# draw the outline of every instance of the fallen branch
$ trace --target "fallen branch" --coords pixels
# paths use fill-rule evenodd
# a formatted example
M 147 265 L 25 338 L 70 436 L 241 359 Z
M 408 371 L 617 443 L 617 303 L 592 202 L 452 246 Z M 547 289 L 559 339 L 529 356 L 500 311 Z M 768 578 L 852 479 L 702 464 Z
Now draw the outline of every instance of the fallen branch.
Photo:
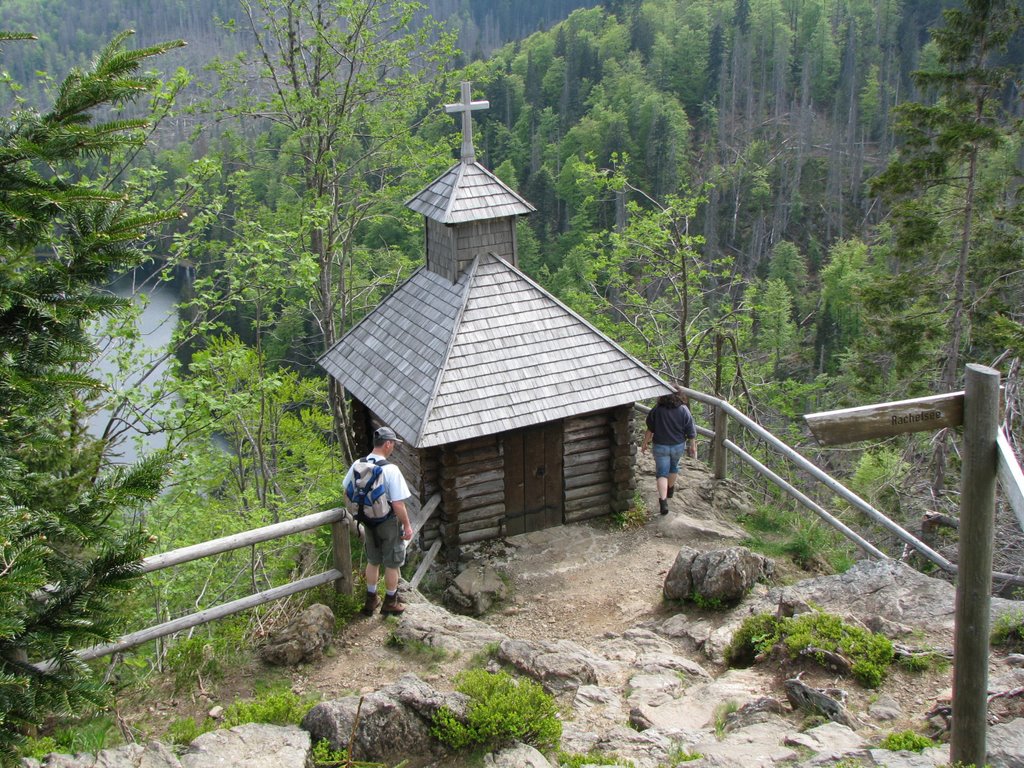
M 809 657 L 830 671 L 832 671 L 845 676 L 850 674 L 852 670 L 852 662 L 842 655 L 837 652 L 811 646 L 808 646 L 800 650 L 800 656 Z
M 785 687 L 787 698 L 793 708 L 823 715 L 829 719 L 855 730 L 863 726 L 854 716 L 850 715 L 843 704 L 820 690 L 812 688 L 797 678 L 793 678 L 785 681 Z

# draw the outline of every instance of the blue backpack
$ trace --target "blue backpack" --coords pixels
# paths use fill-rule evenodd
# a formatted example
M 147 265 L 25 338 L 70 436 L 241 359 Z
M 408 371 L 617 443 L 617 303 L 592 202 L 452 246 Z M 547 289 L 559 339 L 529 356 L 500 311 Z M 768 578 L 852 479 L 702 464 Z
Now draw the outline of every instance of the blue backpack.
M 385 460 L 378 460 L 367 457 L 356 461 L 353 465 L 353 474 L 345 489 L 348 499 L 358 506 L 356 519 L 364 524 L 377 525 L 388 519 L 393 513 L 385 491 L 383 469 L 389 463 Z

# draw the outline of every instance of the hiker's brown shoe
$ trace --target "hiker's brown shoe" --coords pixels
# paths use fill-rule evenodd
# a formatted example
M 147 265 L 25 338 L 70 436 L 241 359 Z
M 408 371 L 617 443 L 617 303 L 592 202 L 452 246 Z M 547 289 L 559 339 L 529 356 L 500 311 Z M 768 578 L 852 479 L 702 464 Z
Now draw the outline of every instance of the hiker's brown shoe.
M 667 489 L 667 498 L 671 498 L 674 496 L 674 492 L 675 490 L 674 485 L 670 485 Z
M 669 509 L 667 499 L 659 499 L 659 510 L 661 515 L 666 515 L 669 513 Z
M 385 597 L 381 606 L 381 615 L 399 615 L 403 613 L 406 608 L 405 604 L 399 599 L 398 591 L 393 595 Z
M 361 610 L 362 614 L 366 616 L 372 616 L 377 608 L 381 603 L 380 599 L 376 593 L 367 592 L 363 608 Z

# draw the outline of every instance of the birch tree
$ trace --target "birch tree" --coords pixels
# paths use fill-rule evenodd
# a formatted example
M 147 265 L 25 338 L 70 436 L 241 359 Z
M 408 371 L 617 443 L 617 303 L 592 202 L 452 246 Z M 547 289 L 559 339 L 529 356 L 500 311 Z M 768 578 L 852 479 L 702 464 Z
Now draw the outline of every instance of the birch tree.
M 360 255 L 360 235 L 369 224 L 394 213 L 397 203 L 445 157 L 436 152 L 425 152 L 426 143 L 416 136 L 426 117 L 438 113 L 427 105 L 444 93 L 445 66 L 453 56 L 452 38 L 428 18 L 420 18 L 421 5 L 405 0 L 240 0 L 242 14 L 237 29 L 251 38 L 250 52 L 216 67 L 226 112 L 258 128 L 281 127 L 288 138 L 265 159 L 256 154 L 253 163 L 271 162 L 285 171 L 283 181 L 292 191 L 289 227 L 298 232 L 291 249 L 312 255 L 317 267 L 316 282 L 311 291 L 309 309 L 326 352 L 337 341 L 358 314 L 351 283 Z M 348 421 L 341 387 L 332 379 L 328 395 L 336 434 L 344 450 L 348 445 Z

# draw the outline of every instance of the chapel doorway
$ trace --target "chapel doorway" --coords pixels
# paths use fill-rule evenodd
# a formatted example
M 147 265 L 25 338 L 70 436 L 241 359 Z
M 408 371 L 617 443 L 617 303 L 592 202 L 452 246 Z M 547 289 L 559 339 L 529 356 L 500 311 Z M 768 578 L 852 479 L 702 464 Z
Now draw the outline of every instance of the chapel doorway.
M 513 535 L 561 525 L 563 521 L 563 427 L 560 421 L 508 433 L 503 440 L 506 515 L 505 522 L 506 535 Z

